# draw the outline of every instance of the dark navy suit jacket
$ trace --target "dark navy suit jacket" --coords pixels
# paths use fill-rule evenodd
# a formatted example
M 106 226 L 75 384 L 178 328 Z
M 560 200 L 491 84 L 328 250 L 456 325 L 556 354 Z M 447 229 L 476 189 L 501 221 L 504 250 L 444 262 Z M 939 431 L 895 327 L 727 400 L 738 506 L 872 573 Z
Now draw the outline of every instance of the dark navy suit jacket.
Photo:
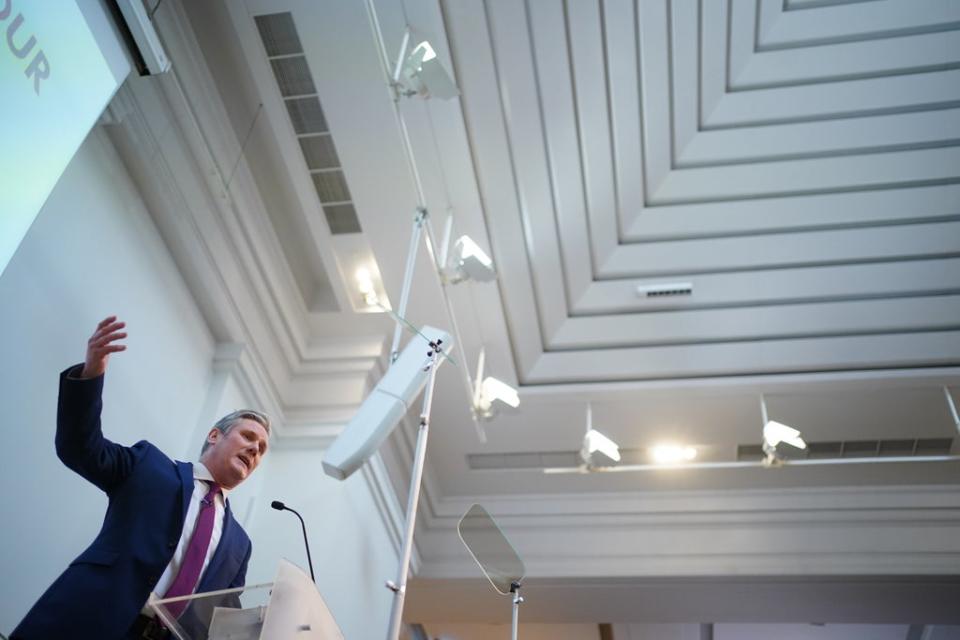
M 178 543 L 194 486 L 192 464 L 173 461 L 146 440 L 127 447 L 111 442 L 102 436 L 100 421 L 103 377 L 84 380 L 67 377 L 76 368 L 72 367 L 61 374 L 55 450 L 64 464 L 103 490 L 110 500 L 100 533 L 45 592 L 14 631 L 10 640 L 75 638 L 104 640 L 124 638 L 169 562 Z M 252 544 L 233 516 L 227 503 L 220 542 L 196 590 L 200 592 L 243 586 Z

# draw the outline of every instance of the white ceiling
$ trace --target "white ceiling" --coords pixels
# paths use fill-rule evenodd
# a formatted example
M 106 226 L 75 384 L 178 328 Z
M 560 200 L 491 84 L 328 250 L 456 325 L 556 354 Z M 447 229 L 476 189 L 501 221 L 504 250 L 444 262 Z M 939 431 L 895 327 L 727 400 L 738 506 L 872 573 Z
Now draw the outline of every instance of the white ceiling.
M 422 575 L 446 578 L 476 574 L 452 530 L 458 516 L 477 499 L 502 521 L 535 576 L 929 573 L 960 570 L 960 550 L 954 540 L 959 464 L 874 464 L 800 469 L 546 476 L 536 471 L 472 471 L 466 455 L 578 450 L 588 401 L 597 427 L 629 449 L 642 450 L 665 439 L 697 445 L 704 459 L 733 460 L 738 446 L 759 441 L 761 392 L 772 417 L 800 428 L 810 441 L 957 437 L 941 388 L 960 387 L 960 2 L 751 0 L 470 1 L 375 0 L 389 50 L 398 49 L 405 22 L 428 35 L 463 92 L 459 100 L 402 103 L 436 229 L 452 215 L 455 234 L 468 233 L 491 251 L 500 275 L 495 284 L 461 284 L 448 291 L 465 339 L 459 365 L 472 368 L 483 346 L 489 373 L 521 387 L 521 412 L 486 424 L 486 444 L 474 432 L 460 374 L 446 364 L 439 377 L 418 541 Z M 297 442 L 326 441 L 355 409 L 382 359 L 391 324 L 382 314 L 355 314 L 354 260 L 361 254 L 375 259 L 390 301 L 397 306 L 416 199 L 363 3 L 298 0 L 225 0 L 183 5 L 254 178 L 300 302 L 273 320 L 311 355 L 275 381 Z M 352 240 L 330 234 L 254 24 L 253 15 L 291 11 L 364 233 Z M 449 326 L 427 254 L 420 250 L 408 316 L 415 322 Z M 397 493 L 402 496 L 413 435 L 408 427 L 383 453 Z M 637 285 L 689 281 L 690 297 L 638 298 Z M 750 549 L 782 528 L 801 550 L 787 554 L 772 541 L 754 558 Z M 630 549 L 636 528 L 651 525 L 647 541 L 643 554 Z M 925 527 L 926 534 L 904 540 L 904 521 Z M 593 543 L 609 554 L 574 553 Z

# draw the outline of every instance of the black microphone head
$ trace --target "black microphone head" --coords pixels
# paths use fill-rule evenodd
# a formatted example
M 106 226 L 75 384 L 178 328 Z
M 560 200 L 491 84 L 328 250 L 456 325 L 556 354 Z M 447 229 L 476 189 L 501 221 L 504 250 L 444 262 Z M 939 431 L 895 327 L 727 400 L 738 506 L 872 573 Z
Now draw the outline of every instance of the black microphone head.
M 276 501 L 272 501 L 271 506 L 273 509 L 280 510 L 284 510 L 285 506 L 283 502 L 274 500 Z

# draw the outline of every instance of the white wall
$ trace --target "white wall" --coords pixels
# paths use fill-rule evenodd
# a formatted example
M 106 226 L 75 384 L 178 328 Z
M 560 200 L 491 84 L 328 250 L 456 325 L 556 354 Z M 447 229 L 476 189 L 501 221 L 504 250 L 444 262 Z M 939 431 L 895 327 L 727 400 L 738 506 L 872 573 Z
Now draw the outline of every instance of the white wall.
M 255 498 L 248 530 L 253 540 L 254 551 L 247 577 L 248 585 L 273 580 L 277 562 L 283 557 L 306 569 L 307 563 L 300 523 L 292 513 L 274 511 L 270 506 L 271 500 L 280 500 L 300 513 L 306 524 L 319 589 L 348 640 L 381 639 L 385 636 L 393 596 L 383 585 L 387 579 L 396 579 L 397 555 L 382 523 L 361 470 L 342 483 L 326 476 L 321 469 L 322 452 L 318 450 L 298 450 L 275 447 L 264 459 L 259 470 L 261 485 L 260 495 Z
M 172 456 L 180 458 L 196 444 L 188 442 L 195 434 L 209 384 L 213 341 L 149 215 L 107 137 L 96 127 L 69 165 L 0 280 L 0 400 L 4 409 L 3 429 L 4 455 L 0 470 L 0 508 L 4 525 L 0 540 L 0 631 L 9 632 L 46 587 L 91 540 L 99 529 L 106 504 L 104 495 L 62 465 L 53 452 L 58 375 L 64 367 L 83 360 L 87 339 L 100 319 L 114 313 L 129 323 L 128 351 L 112 356 L 105 389 L 104 429 L 107 436 L 127 445 L 145 437 Z

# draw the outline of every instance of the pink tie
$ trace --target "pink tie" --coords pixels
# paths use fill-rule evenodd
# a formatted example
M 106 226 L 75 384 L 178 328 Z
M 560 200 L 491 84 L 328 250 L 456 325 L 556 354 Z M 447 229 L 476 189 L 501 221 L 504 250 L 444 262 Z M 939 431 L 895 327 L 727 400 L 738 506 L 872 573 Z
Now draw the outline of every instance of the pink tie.
M 215 497 L 221 490 L 218 484 L 211 483 L 210 489 L 201 503 L 196 526 L 177 576 L 163 597 L 170 598 L 192 594 L 199 580 L 212 535 L 215 515 Z M 190 601 L 186 600 L 172 603 L 167 607 L 173 616 L 179 617 Z

